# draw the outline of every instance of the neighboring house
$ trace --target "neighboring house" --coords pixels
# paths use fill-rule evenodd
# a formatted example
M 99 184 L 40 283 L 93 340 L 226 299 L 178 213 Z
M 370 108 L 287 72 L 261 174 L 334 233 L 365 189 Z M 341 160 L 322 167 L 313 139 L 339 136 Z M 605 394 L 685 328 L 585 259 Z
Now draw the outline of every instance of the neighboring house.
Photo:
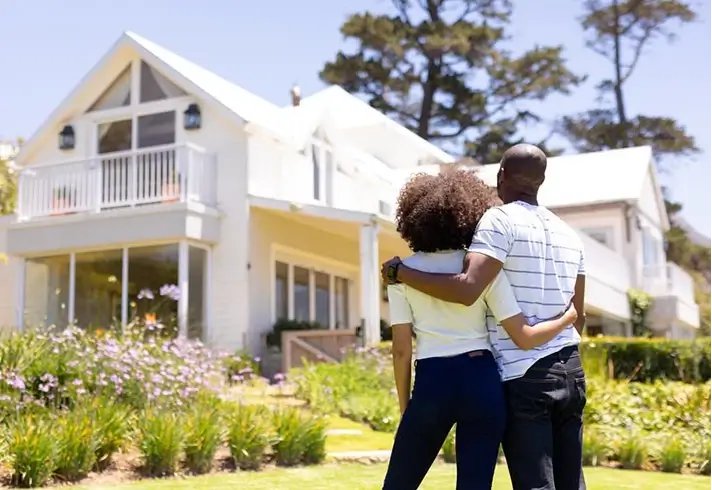
M 279 107 L 134 34 L 126 33 L 22 148 L 15 161 L 20 168 L 17 215 L 0 219 L 0 251 L 10 256 L 6 265 L 0 264 L 0 324 L 14 326 L 73 322 L 88 328 L 107 328 L 113 321 L 126 323 L 136 316 L 175 315 L 180 333 L 223 349 L 262 350 L 264 335 L 279 317 L 314 321 L 336 331 L 362 325 L 366 343 L 378 342 L 380 320 L 386 313 L 379 271 L 381 260 L 409 252 L 392 224 L 395 198 L 404 179 L 417 170 L 433 171 L 455 159 L 336 86 L 301 100 L 295 91 L 291 106 Z M 628 288 L 641 286 L 657 296 L 650 325 L 666 336 L 692 336 L 699 323 L 689 275 L 665 263 L 662 236 L 668 226 L 648 148 L 552 159 L 541 200 L 585 233 L 588 276 L 587 306 L 592 325 L 607 333 L 629 334 Z M 497 169 L 488 165 L 477 169 L 491 183 Z

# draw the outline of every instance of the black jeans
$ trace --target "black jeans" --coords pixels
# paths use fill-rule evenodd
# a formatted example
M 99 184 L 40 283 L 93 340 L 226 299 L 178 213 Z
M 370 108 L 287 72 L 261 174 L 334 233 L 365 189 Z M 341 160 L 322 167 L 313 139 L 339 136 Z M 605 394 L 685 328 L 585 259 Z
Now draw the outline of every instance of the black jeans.
M 567 347 L 538 361 L 526 373 L 524 377 L 508 381 L 504 384 L 508 411 L 508 422 L 503 443 L 503 447 L 514 490 L 586 490 L 582 467 L 582 446 L 583 412 L 586 401 L 586 382 L 577 347 Z
M 411 398 L 397 431 L 386 477 L 383 486 L 383 490 L 414 490 L 418 488 L 438 454 L 450 430 L 456 422 L 457 490 L 490 490 L 499 449 L 506 422 L 506 412 L 503 389 L 493 355 L 488 351 L 476 351 L 452 357 L 430 358 L 416 361 L 414 386 Z

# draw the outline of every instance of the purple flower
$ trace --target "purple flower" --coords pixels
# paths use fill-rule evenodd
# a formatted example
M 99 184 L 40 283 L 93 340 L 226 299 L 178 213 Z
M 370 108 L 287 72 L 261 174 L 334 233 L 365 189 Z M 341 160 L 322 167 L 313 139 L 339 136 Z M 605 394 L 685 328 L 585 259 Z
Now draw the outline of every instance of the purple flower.
M 154 294 L 152 290 L 147 288 L 143 288 L 138 294 L 136 298 L 140 300 L 146 298 L 144 299 L 153 300 L 154 298 Z
M 176 285 L 168 284 L 164 284 L 160 289 L 159 294 L 164 297 L 167 297 L 175 301 L 178 301 L 180 297 L 180 288 Z

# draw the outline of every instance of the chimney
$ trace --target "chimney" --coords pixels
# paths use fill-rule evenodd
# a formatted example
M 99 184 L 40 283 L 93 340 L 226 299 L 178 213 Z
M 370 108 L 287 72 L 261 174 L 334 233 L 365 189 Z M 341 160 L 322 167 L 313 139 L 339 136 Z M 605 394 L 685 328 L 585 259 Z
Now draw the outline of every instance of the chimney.
M 294 84 L 292 87 L 290 92 L 292 101 L 292 106 L 296 107 L 300 105 L 301 99 L 301 91 L 298 85 Z

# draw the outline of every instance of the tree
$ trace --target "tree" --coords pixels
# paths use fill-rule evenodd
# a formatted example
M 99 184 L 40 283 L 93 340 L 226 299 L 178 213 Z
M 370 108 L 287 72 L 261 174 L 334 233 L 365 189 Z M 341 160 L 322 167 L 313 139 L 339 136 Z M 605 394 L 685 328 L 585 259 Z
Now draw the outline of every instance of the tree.
M 593 51 L 609 60 L 612 66 L 613 78 L 601 80 L 597 86 L 600 101 L 609 103 L 610 107 L 597 108 L 581 114 L 563 117 L 559 129 L 578 151 L 594 151 L 644 145 L 650 145 L 657 156 L 673 155 L 686 156 L 699 151 L 692 136 L 687 134 L 684 127 L 672 118 L 640 115 L 630 117 L 627 112 L 624 97 L 624 86 L 630 79 L 646 48 L 651 42 L 660 38 L 673 42 L 675 35 L 669 25 L 689 23 L 696 19 L 696 14 L 685 1 L 669 0 L 584 0 L 585 13 L 582 19 L 582 26 L 588 35 L 587 44 Z
M 14 157 L 14 150 L 8 151 L 6 156 L 4 152 L 0 152 L 0 215 L 10 214 L 14 211 L 16 199 L 17 187 L 17 176 L 10 163 L 13 155 Z M 4 145 L 0 140 L 0 146 Z M 8 144 L 7 147 L 12 146 Z
M 423 138 L 438 144 L 464 145 L 465 153 L 481 162 L 490 163 L 498 160 L 503 149 L 519 141 L 518 134 L 523 124 L 540 120 L 528 107 L 530 102 L 543 100 L 552 93 L 566 94 L 583 80 L 568 70 L 562 57 L 563 46 L 535 47 L 518 56 L 502 48 L 512 11 L 512 0 L 392 0 L 394 11 L 392 15 L 376 15 L 366 12 L 351 15 L 341 27 L 342 36 L 358 45 L 353 52 L 338 52 L 334 61 L 326 63 L 319 76 L 326 82 L 339 85 L 349 92 L 364 97 L 372 106 L 393 118 Z

